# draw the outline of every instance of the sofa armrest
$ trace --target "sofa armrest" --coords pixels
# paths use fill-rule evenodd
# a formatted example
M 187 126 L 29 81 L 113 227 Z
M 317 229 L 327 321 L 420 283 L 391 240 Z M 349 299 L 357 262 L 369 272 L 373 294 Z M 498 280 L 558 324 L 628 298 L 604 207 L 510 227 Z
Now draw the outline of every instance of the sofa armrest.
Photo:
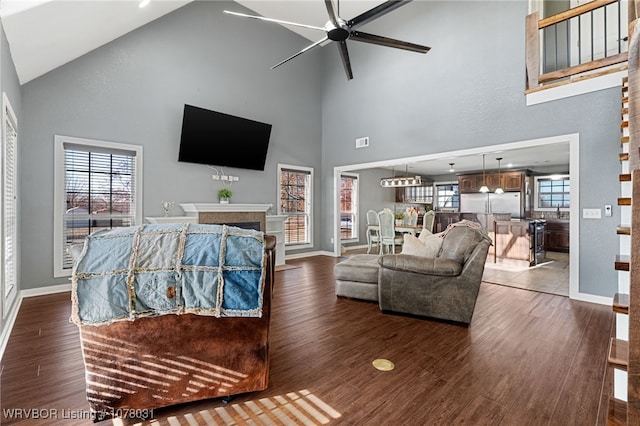
M 462 270 L 462 265 L 454 260 L 439 258 L 430 258 L 418 256 L 398 254 L 399 255 L 384 255 L 379 258 L 380 267 L 392 270 L 416 273 L 428 275 L 445 276 L 458 276 Z

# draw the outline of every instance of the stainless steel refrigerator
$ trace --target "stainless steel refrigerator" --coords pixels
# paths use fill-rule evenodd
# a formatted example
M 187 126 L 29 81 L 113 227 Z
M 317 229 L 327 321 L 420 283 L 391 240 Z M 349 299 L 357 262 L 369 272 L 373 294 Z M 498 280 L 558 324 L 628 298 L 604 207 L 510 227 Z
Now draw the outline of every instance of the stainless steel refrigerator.
M 460 194 L 460 212 L 467 213 L 509 213 L 512 218 L 520 218 L 521 214 L 521 192 L 506 192 L 502 194 L 486 193 Z

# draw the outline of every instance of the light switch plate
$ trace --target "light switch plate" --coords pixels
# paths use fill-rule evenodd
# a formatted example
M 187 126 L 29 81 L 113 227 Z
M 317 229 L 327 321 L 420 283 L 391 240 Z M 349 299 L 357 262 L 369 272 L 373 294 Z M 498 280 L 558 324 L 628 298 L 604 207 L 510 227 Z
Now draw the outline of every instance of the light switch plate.
M 612 216 L 612 206 L 610 205 L 605 205 L 605 209 L 604 207 L 605 212 L 605 216 L 610 217 Z
M 583 218 L 588 219 L 600 219 L 601 217 L 601 209 L 585 209 L 587 208 L 583 209 Z

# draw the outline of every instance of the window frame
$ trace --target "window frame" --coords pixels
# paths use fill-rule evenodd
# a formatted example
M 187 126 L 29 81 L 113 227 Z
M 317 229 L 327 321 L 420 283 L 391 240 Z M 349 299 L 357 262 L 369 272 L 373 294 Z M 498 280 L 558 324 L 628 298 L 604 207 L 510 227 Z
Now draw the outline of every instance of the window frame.
M 434 199 L 433 206 L 434 210 L 448 212 L 460 212 L 460 196 L 459 185 L 456 181 L 455 183 L 449 182 L 434 182 Z M 457 187 L 456 195 L 452 195 L 451 202 L 453 204 L 454 197 L 457 201 L 457 207 L 444 207 L 440 205 L 439 186 L 453 186 Z
M 142 199 L 143 177 L 143 146 L 137 145 L 59 135 L 54 135 L 54 236 L 53 240 L 54 248 L 54 277 L 66 277 L 71 276 L 72 270 L 64 267 L 64 255 L 63 251 L 64 225 L 66 206 L 66 180 L 65 157 L 65 144 L 87 147 L 90 152 L 92 147 L 97 151 L 127 151 L 135 153 L 134 206 L 135 212 L 132 216 L 136 225 L 142 224 L 143 216 Z
M 340 237 L 342 242 L 355 242 L 359 241 L 359 174 L 343 172 L 340 175 L 340 180 L 347 178 L 354 180 L 354 184 L 352 187 L 352 197 L 351 202 L 352 206 L 352 210 L 348 212 L 346 211 L 342 211 L 342 185 L 340 185 L 340 220 L 343 214 L 350 214 L 352 217 L 352 228 L 351 237 L 347 238 Z M 340 234 L 342 234 L 342 227 L 340 230 Z
M 6 320 L 11 307 L 17 298 L 19 284 L 17 267 L 19 252 L 17 232 L 19 214 L 18 209 L 18 163 L 17 159 L 18 153 L 18 125 L 17 118 L 6 93 L 3 91 L 2 98 L 3 115 L 2 120 L 2 141 L 1 145 L 2 153 L 1 169 L 2 189 L 2 200 L 0 204 L 2 224 L 0 230 L 2 245 L 0 249 L 3 261 L 0 265 L 0 274 L 2 281 L 0 288 L 0 296 L 2 301 L 0 305 L 1 317 Z M 12 168 L 7 168 L 7 157 L 6 152 L 9 147 L 7 143 L 8 120 L 15 134 L 12 146 Z M 7 192 L 13 193 L 12 208 L 15 214 L 11 224 L 7 224 Z M 9 230 L 11 234 L 12 261 L 7 262 L 7 234 Z M 13 170 L 12 175 L 9 180 L 6 174 L 9 170 Z M 13 282 L 7 290 L 7 286 L 9 281 Z M 9 191 L 6 185 L 12 185 Z M 8 225 L 11 229 L 7 229 Z
M 277 195 L 277 210 L 279 215 L 289 216 L 288 212 L 283 212 L 282 208 L 280 195 L 282 191 L 281 179 L 283 171 L 286 170 L 297 171 L 309 175 L 309 181 L 308 188 L 306 188 L 307 200 L 305 208 L 305 213 L 308 217 L 309 222 L 308 229 L 308 241 L 300 243 L 287 243 L 286 238 L 286 218 L 285 221 L 285 251 L 288 249 L 297 249 L 312 248 L 314 239 L 313 227 L 314 221 L 313 212 L 314 208 L 313 197 L 314 175 L 314 169 L 310 167 L 285 164 L 279 164 L 277 166 L 277 186 L 278 190 Z
M 534 179 L 534 206 L 533 204 L 534 211 L 558 211 L 557 207 L 540 207 L 539 203 L 540 191 L 539 181 L 546 181 L 550 180 L 559 181 L 566 181 L 567 183 L 563 185 L 569 188 L 569 192 L 562 192 L 562 194 L 569 194 L 569 207 L 560 207 L 560 212 L 569 212 L 571 207 L 571 180 L 569 174 L 562 174 L 560 175 L 555 175 L 535 176 Z

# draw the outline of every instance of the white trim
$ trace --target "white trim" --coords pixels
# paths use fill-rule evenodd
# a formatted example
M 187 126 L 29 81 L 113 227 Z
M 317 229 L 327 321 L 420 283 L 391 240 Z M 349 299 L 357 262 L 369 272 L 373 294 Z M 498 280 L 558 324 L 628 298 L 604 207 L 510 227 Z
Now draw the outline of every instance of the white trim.
M 63 254 L 61 249 L 64 231 L 63 226 L 63 213 L 66 209 L 65 190 L 64 163 L 65 159 L 64 144 L 69 143 L 79 145 L 102 148 L 135 152 L 135 221 L 136 225 L 141 225 L 143 221 L 142 213 L 143 209 L 142 201 L 143 183 L 143 146 L 137 145 L 81 138 L 59 135 L 54 135 L 54 217 L 53 240 L 54 248 L 53 252 L 54 256 L 54 277 L 65 277 L 71 275 L 71 270 L 62 268 L 63 260 Z
M 2 176 L 2 200 L 0 210 L 1 214 L 0 218 L 1 225 L 0 238 L 3 263 L 0 269 L 2 280 L 0 287 L 0 312 L 3 319 L 5 318 L 10 307 L 16 299 L 19 289 L 18 263 L 19 261 L 20 244 L 18 236 L 18 219 L 20 216 L 18 209 L 18 202 L 17 198 L 19 193 L 18 170 L 18 123 L 17 118 L 6 93 L 2 92 L 2 141 L 1 148 L 3 160 L 1 168 Z M 7 124 L 6 117 L 12 122 L 16 136 L 13 147 L 13 189 L 15 196 L 15 216 L 14 231 L 12 237 L 14 255 L 13 267 L 14 285 L 5 299 L 5 291 L 7 268 L 6 256 L 5 230 L 5 201 L 6 181 L 5 176 L 6 170 Z M 8 113 L 8 117 L 4 116 Z
M 22 301 L 22 297 L 18 297 L 17 303 L 14 303 L 14 308 L 8 312 L 8 314 L 5 320 L 4 325 L 0 333 L 0 359 L 2 359 L 5 350 L 19 311 Z
M 323 251 L 302 252 L 304 253 L 287 254 L 285 257 L 286 260 L 288 260 L 304 258 L 315 256 L 324 256 L 337 257 L 331 252 L 330 252 L 322 250 Z
M 25 289 L 21 291 L 21 298 L 40 296 L 60 293 L 64 292 L 68 292 L 72 290 L 72 283 L 63 284 L 41 287 L 30 289 Z
M 584 94 L 615 87 L 622 85 L 622 78 L 628 75 L 627 69 L 613 73 L 576 82 L 571 83 L 526 94 L 526 105 L 530 106 Z
M 352 226 L 354 227 L 355 237 L 341 239 L 342 243 L 356 242 L 360 241 L 359 225 L 360 193 L 360 180 L 359 173 L 348 172 L 344 172 L 340 175 L 342 176 L 355 179 L 355 185 L 356 199 L 351 201 L 355 206 L 354 222 Z
M 31 289 L 21 290 L 19 294 L 18 299 L 5 322 L 0 334 L 0 359 L 2 358 L 12 331 L 16 319 L 23 300 L 24 298 L 67 292 L 72 290 L 71 283 L 59 285 L 47 286 Z

